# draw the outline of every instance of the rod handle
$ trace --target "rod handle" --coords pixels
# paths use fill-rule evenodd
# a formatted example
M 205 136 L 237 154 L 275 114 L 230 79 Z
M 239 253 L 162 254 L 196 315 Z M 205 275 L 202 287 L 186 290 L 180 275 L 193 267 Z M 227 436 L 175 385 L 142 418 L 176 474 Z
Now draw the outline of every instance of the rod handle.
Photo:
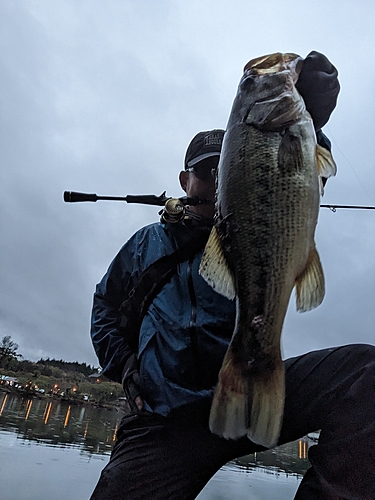
M 83 193 L 71 191 L 65 191 L 63 195 L 64 202 L 74 203 L 75 202 L 86 202 L 84 201 L 96 202 L 98 198 L 96 194 L 92 193 L 93 194 L 87 193 Z

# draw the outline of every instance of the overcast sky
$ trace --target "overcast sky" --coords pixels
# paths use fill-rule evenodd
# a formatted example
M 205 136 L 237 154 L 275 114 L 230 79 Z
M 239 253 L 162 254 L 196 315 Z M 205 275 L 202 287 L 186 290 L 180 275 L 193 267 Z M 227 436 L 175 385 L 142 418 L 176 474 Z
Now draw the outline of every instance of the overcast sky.
M 251 58 L 277 51 L 298 53 L 305 57 L 312 49 L 325 53 L 337 67 L 342 88 L 336 110 L 324 130 L 331 140 L 339 174 L 328 182 L 323 203 L 375 205 L 375 151 L 374 128 L 375 104 L 375 2 L 364 0 L 285 1 L 219 0 L 121 0 L 54 0 L 0 0 L 1 119 L 0 238 L 0 338 L 10 334 L 25 358 L 35 360 L 46 356 L 98 365 L 88 334 L 93 290 L 122 244 L 141 226 L 158 220 L 159 208 L 115 202 L 67 204 L 62 201 L 63 190 L 91 192 L 103 195 L 154 194 L 182 195 L 178 180 L 186 147 L 197 131 L 225 127 L 243 67 Z M 310 313 L 296 314 L 293 296 L 282 335 L 285 357 L 324 347 L 357 342 L 374 343 L 375 300 L 375 211 L 322 209 L 317 230 L 317 246 L 325 272 L 327 289 L 323 305 Z

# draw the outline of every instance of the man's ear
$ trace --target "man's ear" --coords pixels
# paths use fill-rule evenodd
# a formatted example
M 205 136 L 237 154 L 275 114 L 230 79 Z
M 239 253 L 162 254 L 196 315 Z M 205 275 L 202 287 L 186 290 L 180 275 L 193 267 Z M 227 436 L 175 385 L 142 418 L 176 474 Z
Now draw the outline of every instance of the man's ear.
M 188 175 L 190 174 L 186 171 L 181 171 L 179 175 L 179 179 L 181 187 L 186 194 L 187 189 Z

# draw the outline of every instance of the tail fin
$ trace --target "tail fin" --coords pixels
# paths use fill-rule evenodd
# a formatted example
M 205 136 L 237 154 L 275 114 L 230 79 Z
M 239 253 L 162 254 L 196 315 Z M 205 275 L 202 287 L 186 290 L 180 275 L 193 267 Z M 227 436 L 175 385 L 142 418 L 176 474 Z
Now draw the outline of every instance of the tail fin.
M 284 367 L 281 359 L 272 373 L 265 374 L 265 377 L 248 374 L 242 370 L 239 364 L 233 363 L 233 355 L 229 347 L 219 374 L 219 380 L 212 404 L 209 423 L 211 432 L 229 439 L 237 439 L 247 435 L 250 440 L 257 444 L 269 448 L 277 444 L 282 422 L 285 390 Z
M 276 445 L 278 440 L 282 424 L 285 395 L 285 383 L 284 366 L 281 360 L 274 370 L 264 378 L 259 376 L 254 379 L 252 385 L 252 397 L 250 419 L 251 424 L 247 434 L 248 438 L 255 443 L 270 448 Z
M 248 381 L 243 375 L 243 373 L 239 365 L 233 363 L 233 355 L 230 347 L 224 358 L 223 364 L 219 374 L 219 379 L 212 404 L 211 408 L 209 424 L 211 432 L 229 439 L 237 439 L 241 437 L 246 436 L 248 424 L 248 402 L 249 396 Z

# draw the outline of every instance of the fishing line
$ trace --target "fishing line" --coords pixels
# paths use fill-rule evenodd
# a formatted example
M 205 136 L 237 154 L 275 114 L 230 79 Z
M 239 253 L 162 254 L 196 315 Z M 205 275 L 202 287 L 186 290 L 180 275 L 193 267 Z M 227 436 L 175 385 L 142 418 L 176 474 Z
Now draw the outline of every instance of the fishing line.
M 353 172 L 359 183 L 360 184 L 371 203 L 374 203 L 374 201 L 370 195 L 361 181 L 354 168 L 352 164 L 339 147 L 333 136 L 330 128 L 328 124 L 324 126 L 326 127 L 328 131 L 330 136 L 329 138 L 331 139 L 339 153 L 340 153 L 350 166 Z

